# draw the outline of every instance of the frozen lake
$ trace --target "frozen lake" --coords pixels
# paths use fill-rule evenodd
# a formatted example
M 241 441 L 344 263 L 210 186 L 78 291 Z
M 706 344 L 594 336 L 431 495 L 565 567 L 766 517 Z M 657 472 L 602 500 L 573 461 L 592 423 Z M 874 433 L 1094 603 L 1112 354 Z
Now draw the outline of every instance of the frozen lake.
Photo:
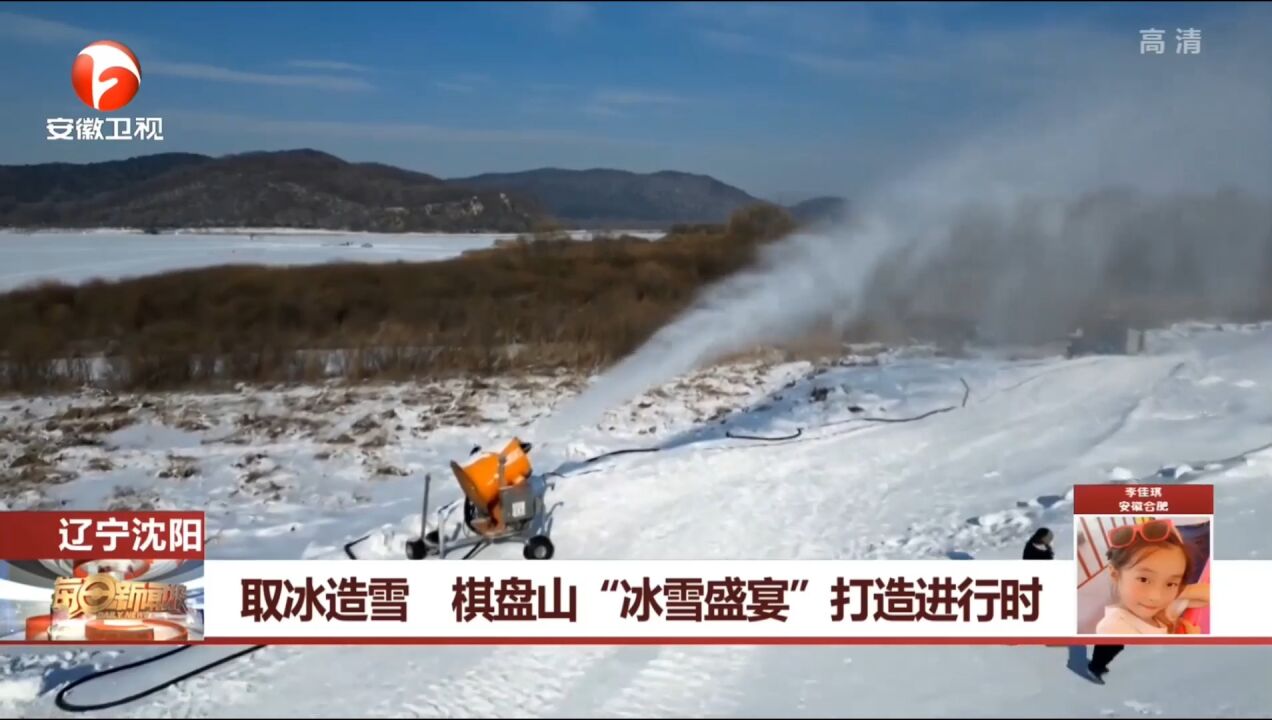
M 257 229 L 232 229 L 211 231 L 189 231 L 156 235 L 124 230 L 101 230 L 45 232 L 0 231 L 0 292 L 49 279 L 77 283 L 97 278 L 122 279 L 181 269 L 231 264 L 304 265 L 334 262 L 436 261 L 455 257 L 467 251 L 492 246 L 497 240 L 516 238 L 516 233 L 433 234 L 429 233 L 393 234 L 324 232 Z M 639 232 L 641 237 L 658 238 L 662 233 Z M 587 232 L 574 232 L 575 239 L 588 239 Z

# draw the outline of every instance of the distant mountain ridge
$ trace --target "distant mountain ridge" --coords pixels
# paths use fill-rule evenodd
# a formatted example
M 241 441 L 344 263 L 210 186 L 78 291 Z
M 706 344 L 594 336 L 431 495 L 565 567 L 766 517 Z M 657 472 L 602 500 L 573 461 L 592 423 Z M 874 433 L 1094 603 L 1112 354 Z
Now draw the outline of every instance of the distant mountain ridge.
M 790 206 L 787 209 L 795 220 L 801 224 L 805 224 L 845 219 L 848 209 L 848 202 L 845 198 L 830 196 L 824 196 L 808 199 Z
M 675 171 L 662 171 L 644 174 L 621 170 L 605 169 L 568 170 L 559 168 L 543 168 L 519 172 L 486 174 L 452 179 L 455 183 L 472 187 L 515 191 L 537 199 L 562 223 L 573 225 L 641 226 L 686 223 L 724 222 L 734 211 L 763 201 L 740 189 L 708 176 Z
M 467 189 L 429 175 L 375 163 L 351 163 L 313 149 L 277 152 L 252 152 L 216 158 L 200 155 L 166 154 L 84 165 L 56 164 L 0 167 L 0 226 L 35 227 L 140 227 L 145 228 L 278 227 L 381 232 L 428 231 L 461 232 L 483 230 L 515 232 L 531 231 L 546 222 L 546 213 L 532 202 L 502 192 Z
M 529 232 L 552 224 L 586 228 L 667 228 L 678 223 L 724 223 L 735 210 L 766 201 L 709 176 L 675 171 L 640 173 L 609 169 L 570 170 L 555 168 L 447 179 L 378 163 L 351 163 L 321 151 L 305 149 L 273 152 L 253 152 L 217 157 L 187 153 L 165 153 L 115 161 L 81 164 L 59 163 L 0 167 L 0 226 L 31 228 L 138 227 L 142 228 L 281 227 L 380 232 L 441 231 Z M 801 222 L 826 211 L 828 198 L 819 198 L 787 208 Z
M 58 163 L 18 166 L 0 166 L 0 212 L 12 205 L 82 201 L 87 197 L 119 189 L 124 186 L 145 181 L 171 170 L 210 162 L 214 159 L 204 155 L 184 153 L 163 153 L 121 160 L 81 164 Z

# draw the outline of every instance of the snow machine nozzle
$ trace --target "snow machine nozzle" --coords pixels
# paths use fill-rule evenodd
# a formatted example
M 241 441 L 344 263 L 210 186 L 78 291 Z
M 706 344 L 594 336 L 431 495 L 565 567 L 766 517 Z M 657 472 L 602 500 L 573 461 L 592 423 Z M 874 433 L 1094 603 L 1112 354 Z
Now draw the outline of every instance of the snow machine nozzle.
M 532 470 L 526 447 L 515 437 L 498 454 L 490 453 L 481 456 L 462 467 L 452 460 L 451 467 L 454 476 L 467 497 L 477 508 L 484 509 L 498 523 L 503 520 L 498 501 L 502 489 L 520 485 L 530 478 Z
M 407 542 L 407 556 L 412 559 L 446 555 L 447 550 L 478 546 L 511 540 L 523 543 L 526 559 L 549 559 L 555 551 L 544 531 L 544 504 L 542 483 L 533 483 L 533 469 L 528 454 L 533 445 L 514 437 L 499 452 L 480 454 L 463 466 L 452 460 L 450 468 L 463 493 L 464 522 L 452 532 L 446 527 L 446 520 L 462 502 L 458 500 L 438 509 L 436 529 L 424 533 L 420 539 Z M 425 478 L 423 523 L 427 524 L 430 477 Z

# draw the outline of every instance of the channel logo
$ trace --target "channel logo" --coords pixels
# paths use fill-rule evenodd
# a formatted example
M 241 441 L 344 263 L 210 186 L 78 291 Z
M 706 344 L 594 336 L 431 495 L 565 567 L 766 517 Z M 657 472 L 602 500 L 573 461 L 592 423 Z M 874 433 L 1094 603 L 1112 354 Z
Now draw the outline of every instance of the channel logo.
M 95 110 L 109 112 L 121 109 L 131 102 L 139 90 L 141 79 L 140 65 L 135 55 L 126 45 L 110 40 L 102 40 L 91 43 L 79 52 L 72 67 L 72 85 L 78 97 L 87 105 Z

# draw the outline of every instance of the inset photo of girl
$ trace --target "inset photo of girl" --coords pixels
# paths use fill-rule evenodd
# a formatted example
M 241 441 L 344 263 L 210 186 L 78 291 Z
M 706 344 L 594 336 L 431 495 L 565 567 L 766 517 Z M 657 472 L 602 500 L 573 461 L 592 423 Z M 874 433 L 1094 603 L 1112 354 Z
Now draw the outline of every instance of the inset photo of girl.
M 1078 633 L 1128 636 L 1150 634 L 1210 634 L 1211 516 L 1076 516 L 1078 583 Z

